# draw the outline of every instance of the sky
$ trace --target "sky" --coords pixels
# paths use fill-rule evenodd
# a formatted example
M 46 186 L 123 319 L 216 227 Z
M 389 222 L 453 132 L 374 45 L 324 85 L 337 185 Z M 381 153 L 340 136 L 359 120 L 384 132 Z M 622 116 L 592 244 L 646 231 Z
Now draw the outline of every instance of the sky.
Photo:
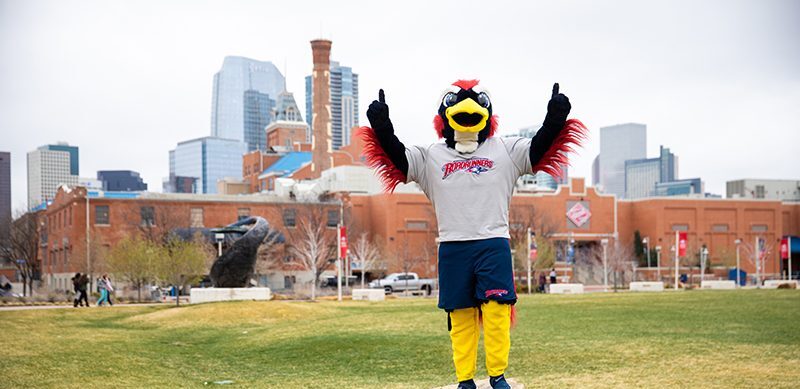
M 229 54 L 273 62 L 287 75 L 287 86 L 304 112 L 304 76 L 312 71 L 310 40 L 321 37 L 333 40 L 332 58 L 360 75 L 360 123 L 367 124 L 365 109 L 383 87 L 398 137 L 409 146 L 437 140 L 431 124 L 442 89 L 459 78 L 477 78 L 490 92 L 502 135 L 542 123 L 553 82 L 557 82 L 573 104 L 571 117 L 579 118 L 592 130 L 584 148 L 571 157 L 570 175 L 591 178 L 591 163 L 599 151 L 599 127 L 629 122 L 646 123 L 648 156 L 655 157 L 663 144 L 679 157 L 680 178 L 702 177 L 709 192 L 725 195 L 725 181 L 744 178 L 800 179 L 800 2 L 791 0 L 715 1 L 539 1 L 509 2 L 445 1 L 362 2 L 328 1 L 76 1 L 0 0 L 0 151 L 12 152 L 12 203 L 16 210 L 27 206 L 26 153 L 44 144 L 65 141 L 80 147 L 80 176 L 94 177 L 97 170 L 136 170 L 152 190 L 160 191 L 162 179 L 168 175 L 168 152 L 180 141 L 210 135 L 211 80 Z

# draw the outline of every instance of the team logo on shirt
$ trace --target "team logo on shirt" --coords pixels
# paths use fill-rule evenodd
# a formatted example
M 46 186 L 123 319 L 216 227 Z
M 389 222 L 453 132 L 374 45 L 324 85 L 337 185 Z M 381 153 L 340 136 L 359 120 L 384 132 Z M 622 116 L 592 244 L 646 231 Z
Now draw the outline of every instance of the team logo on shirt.
M 474 157 L 466 160 L 458 160 L 445 163 L 442 168 L 443 175 L 442 180 L 453 174 L 460 171 L 465 171 L 472 174 L 479 175 L 492 169 L 495 161 L 485 158 Z

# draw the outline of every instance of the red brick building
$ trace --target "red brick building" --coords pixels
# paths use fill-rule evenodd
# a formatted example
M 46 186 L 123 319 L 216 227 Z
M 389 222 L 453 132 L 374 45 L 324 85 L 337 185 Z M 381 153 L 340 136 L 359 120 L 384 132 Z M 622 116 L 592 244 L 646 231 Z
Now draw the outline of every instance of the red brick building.
M 568 243 L 583 249 L 597 247 L 602 239 L 632 247 L 635 230 L 649 239 L 653 248 L 660 245 L 662 270 L 666 276 L 673 262 L 671 251 L 676 230 L 688 232 L 688 256 L 681 260 L 681 273 L 699 272 L 686 267 L 692 264 L 688 259 L 704 246 L 708 248 L 711 267 L 717 267 L 716 276 L 723 276 L 736 252 L 736 239 L 741 239 L 741 267 L 750 274 L 755 274 L 752 247 L 756 237 L 764 238 L 768 244 L 763 271 L 767 277 L 777 278 L 784 267 L 778 257 L 778 241 L 783 235 L 800 235 L 800 204 L 768 200 L 746 200 L 675 198 L 656 198 L 637 200 L 618 200 L 613 196 L 598 193 L 578 178 L 553 193 L 514 194 L 509 218 L 514 241 L 520 238 L 518 233 L 530 227 L 539 234 L 548 236 L 561 254 Z M 145 193 L 136 195 L 108 194 L 104 197 L 89 196 L 88 230 L 86 221 L 87 194 L 82 187 L 68 191 L 61 190 L 45 212 L 47 236 L 41 255 L 45 281 L 53 288 L 63 289 L 74 272 L 86 270 L 86 239 L 88 231 L 90 254 L 111 246 L 127 235 L 143 233 L 142 225 L 153 221 L 155 230 L 182 227 L 212 227 L 226 225 L 243 216 L 261 215 L 279 229 L 289 228 L 287 214 L 314 205 L 266 194 L 256 194 L 235 196 Z M 437 229 L 434 211 L 423 193 L 369 194 L 344 195 L 345 220 L 352 239 L 363 230 L 375 238 L 382 251 L 387 272 L 410 269 L 431 277 L 436 275 Z M 585 218 L 573 221 L 566 215 L 579 204 Z M 332 211 L 330 218 L 338 218 L 338 202 L 326 204 Z M 653 272 L 643 272 L 641 277 L 654 278 Z M 335 233 L 333 220 L 329 231 Z M 559 261 L 557 267 L 569 267 Z M 793 268 L 800 267 L 797 259 Z

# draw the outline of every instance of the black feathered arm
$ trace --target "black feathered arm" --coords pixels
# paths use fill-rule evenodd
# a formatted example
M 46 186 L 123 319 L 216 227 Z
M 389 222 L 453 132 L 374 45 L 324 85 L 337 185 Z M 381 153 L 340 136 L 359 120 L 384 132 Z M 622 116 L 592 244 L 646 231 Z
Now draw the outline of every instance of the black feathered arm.
M 567 153 L 573 151 L 573 145 L 579 145 L 585 140 L 587 129 L 580 120 L 574 119 L 567 120 L 571 107 L 569 100 L 565 95 L 559 93 L 559 86 L 557 82 L 553 87 L 553 92 L 548 105 L 548 111 L 542 126 L 532 139 L 529 155 L 532 168 L 532 172 L 542 171 L 554 177 L 564 177 L 564 168 L 568 163 Z
M 389 108 L 385 101 L 384 93 L 382 88 L 379 92 L 379 99 L 372 102 L 366 113 L 372 127 L 360 127 L 360 135 L 365 143 L 362 154 L 365 158 L 368 165 L 376 170 L 387 192 L 393 192 L 397 185 L 406 182 L 409 166 L 403 143 L 395 136 L 393 126 L 389 117 Z

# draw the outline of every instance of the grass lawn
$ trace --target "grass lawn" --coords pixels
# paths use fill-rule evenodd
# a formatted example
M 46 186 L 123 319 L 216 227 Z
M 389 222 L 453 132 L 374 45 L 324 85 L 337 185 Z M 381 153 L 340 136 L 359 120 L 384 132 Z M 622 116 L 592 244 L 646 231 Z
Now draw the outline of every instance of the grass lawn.
M 166 306 L 68 309 L 0 312 L 0 387 L 92 387 L 99 388 L 138 387 L 196 387 L 222 380 L 235 381 L 229 386 L 297 388 L 356 387 L 400 387 L 429 388 L 454 382 L 445 317 L 432 299 L 392 300 L 382 303 L 350 302 L 240 302 L 207 304 L 177 308 Z M 519 325 L 512 332 L 511 365 L 507 374 L 529 387 L 800 387 L 800 290 L 748 290 L 744 291 L 695 291 L 649 294 L 620 293 L 567 296 L 523 296 L 518 306 Z M 478 378 L 486 378 L 481 346 Z

